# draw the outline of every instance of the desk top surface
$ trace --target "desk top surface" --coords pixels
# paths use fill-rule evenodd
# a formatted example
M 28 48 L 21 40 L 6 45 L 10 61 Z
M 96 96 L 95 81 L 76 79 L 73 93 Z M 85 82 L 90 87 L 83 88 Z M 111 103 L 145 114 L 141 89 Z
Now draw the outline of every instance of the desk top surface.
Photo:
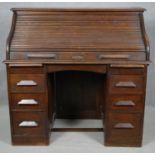
M 104 12 L 118 12 L 116 11 L 122 12 L 120 11 L 127 12 L 138 12 L 136 11 L 141 12 L 146 11 L 146 9 L 144 8 L 136 7 L 133 7 L 129 8 L 11 8 L 12 11 L 35 11 L 33 12 L 39 11 L 46 12 L 50 11 L 48 12 L 54 11 L 54 12 L 58 11 L 57 12 L 61 11 L 62 13 L 62 11 L 65 12 L 76 12 L 74 11 L 79 12 L 77 11 L 82 12 L 80 11 L 88 12 L 90 11 L 101 12 L 99 11 Z

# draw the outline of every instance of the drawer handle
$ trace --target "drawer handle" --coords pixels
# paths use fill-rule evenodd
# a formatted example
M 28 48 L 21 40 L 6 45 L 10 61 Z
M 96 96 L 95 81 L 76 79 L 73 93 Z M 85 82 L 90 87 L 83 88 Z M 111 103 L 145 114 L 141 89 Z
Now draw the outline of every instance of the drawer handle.
M 38 125 L 39 124 L 35 121 L 22 121 L 19 125 L 19 127 L 37 127 Z
M 75 60 L 83 60 L 85 58 L 82 56 L 72 56 L 72 59 Z
M 114 128 L 117 129 L 131 129 L 135 128 L 133 124 L 129 123 L 117 123 L 115 126 L 114 124 Z
M 31 80 L 22 80 L 20 81 L 15 85 L 20 86 L 36 86 L 37 84 L 35 81 Z
M 127 101 L 119 101 L 113 104 L 116 106 L 135 106 L 135 103 L 133 101 L 129 100 Z
M 116 83 L 115 87 L 124 87 L 135 88 L 136 86 L 137 85 L 133 82 L 129 82 L 131 81 L 127 82 L 120 82 Z
M 19 101 L 18 104 L 19 105 L 37 105 L 38 103 L 36 100 L 32 99 L 23 99 Z
M 101 54 L 100 56 L 99 54 L 99 59 L 129 59 L 130 57 L 130 55 L 107 55 Z
M 34 54 L 27 54 L 27 57 L 30 58 L 39 58 L 43 59 L 41 58 L 46 59 L 55 59 L 56 58 L 56 54 L 36 54 L 38 55 Z

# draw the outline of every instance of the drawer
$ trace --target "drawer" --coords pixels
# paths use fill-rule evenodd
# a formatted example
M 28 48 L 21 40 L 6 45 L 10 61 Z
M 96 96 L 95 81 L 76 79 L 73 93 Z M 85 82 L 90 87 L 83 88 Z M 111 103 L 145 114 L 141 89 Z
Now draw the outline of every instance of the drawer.
M 141 95 L 111 95 L 109 98 L 109 100 L 108 105 L 110 110 L 115 110 L 116 112 L 116 110 L 124 112 L 143 112 L 144 106 L 144 97 Z
M 106 134 L 106 145 L 121 146 L 139 146 L 141 145 L 142 137 L 142 115 L 140 114 L 133 114 L 115 113 L 111 113 L 109 114 L 108 115 L 108 120 L 109 120 L 107 129 Z
M 31 66 L 26 66 L 22 67 L 22 65 L 20 66 L 15 66 L 17 65 L 9 67 L 8 68 L 8 73 L 11 74 L 20 74 L 18 73 L 23 74 L 44 74 L 44 67 L 38 67 L 40 66 L 36 67 L 38 66 L 33 67 L 33 65 Z
M 12 93 L 10 96 L 11 101 L 10 103 L 11 109 L 36 109 L 43 108 L 47 107 L 46 102 L 45 94 L 29 94 L 23 93 L 25 94 L 20 94 Z
M 47 127 L 46 122 L 47 118 L 46 117 L 46 113 L 44 112 L 39 112 L 35 111 L 31 112 L 24 111 L 20 112 L 19 111 L 15 111 L 13 112 L 12 113 L 12 127 L 13 135 L 26 136 L 33 136 L 45 134 L 47 132 L 46 127 Z
M 50 62 L 60 61 L 62 62 L 66 62 L 85 61 L 83 62 L 90 61 L 104 63 L 108 63 L 105 61 L 116 60 L 120 60 L 131 61 L 129 60 L 137 61 L 141 61 L 145 60 L 145 53 L 141 52 L 76 52 L 78 51 L 72 52 L 64 52 L 60 51 L 54 52 L 54 51 L 52 52 L 11 52 L 10 54 L 11 59 L 15 60 L 15 59 L 38 60 L 46 60 L 46 61 L 50 60 Z
M 34 74 L 10 74 L 9 77 L 9 84 L 11 92 L 21 92 L 19 93 L 25 92 L 29 92 L 27 93 L 34 92 L 44 92 L 45 88 L 45 75 L 43 74 L 36 74 L 38 75 Z
M 144 86 L 145 86 L 144 82 L 144 78 L 143 76 L 133 75 L 113 75 L 108 78 L 110 78 L 109 85 L 109 89 L 110 93 L 115 94 L 142 94 L 144 91 Z
M 125 66 L 121 65 L 119 65 L 124 67 L 110 67 L 109 72 L 110 74 L 117 75 L 138 75 L 142 76 L 145 75 L 145 74 L 147 70 L 147 68 L 142 65 L 133 65 L 133 68 L 131 64 L 131 68 L 129 63 L 129 65 L 128 65 L 123 65 Z M 119 66 L 117 65 L 110 65 L 113 66 Z

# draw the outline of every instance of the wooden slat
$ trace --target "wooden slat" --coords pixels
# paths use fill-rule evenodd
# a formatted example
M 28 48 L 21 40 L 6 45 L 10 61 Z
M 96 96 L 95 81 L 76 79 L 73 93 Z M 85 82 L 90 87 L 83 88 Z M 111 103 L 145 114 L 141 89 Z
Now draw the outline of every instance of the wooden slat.
M 129 50 L 138 51 L 145 51 L 144 43 L 142 37 L 140 24 L 139 20 L 139 14 L 131 11 L 131 12 L 122 11 L 117 10 L 116 12 L 102 11 L 98 12 L 84 11 L 79 11 L 55 12 L 36 10 L 23 10 L 18 12 L 17 13 L 17 17 L 15 31 L 11 43 L 10 51 L 20 51 L 21 48 L 26 49 L 30 51 L 34 49 L 47 49 L 61 49 L 59 48 L 68 49 L 81 49 L 79 48 L 87 49 L 94 48 L 94 49 L 113 50 L 113 49 L 118 50 L 125 51 Z
M 52 128 L 51 131 L 54 132 L 52 131 L 57 132 L 102 132 L 105 130 L 102 128 Z
M 126 20 L 131 21 L 137 21 L 138 17 L 138 16 L 130 14 L 121 16 L 121 14 L 115 15 L 116 14 L 110 15 L 106 15 L 105 13 L 101 15 L 94 15 L 91 13 L 84 13 L 80 15 L 78 14 L 76 14 L 76 18 L 75 19 L 75 14 L 71 13 L 67 13 L 67 14 L 62 13 L 59 15 L 44 15 L 22 16 L 18 16 L 18 20 L 21 21 L 28 21 L 26 20 L 33 21 L 41 21 L 39 20 L 47 21 L 49 20 L 50 21 L 52 20 L 57 21 L 61 20 L 66 21 L 92 21 L 105 20 L 112 21 L 110 20 L 126 21 Z
M 111 64 L 110 67 L 117 68 L 117 67 L 126 68 L 144 68 L 145 66 L 146 65 L 142 65 L 138 64 L 140 65 L 136 64 L 130 64 L 126 65 L 120 64 Z
M 40 67 L 44 65 L 40 64 L 26 64 L 22 63 L 24 64 L 9 64 L 9 67 Z

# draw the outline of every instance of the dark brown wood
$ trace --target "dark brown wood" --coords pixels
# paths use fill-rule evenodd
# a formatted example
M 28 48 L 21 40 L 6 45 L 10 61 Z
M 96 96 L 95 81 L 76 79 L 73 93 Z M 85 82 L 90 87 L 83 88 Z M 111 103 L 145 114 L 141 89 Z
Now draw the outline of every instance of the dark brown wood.
M 107 124 L 107 126 L 105 126 L 105 145 L 110 146 L 141 146 L 142 144 L 143 119 L 144 115 L 145 92 L 146 82 L 146 75 L 147 71 L 145 67 L 142 70 L 142 68 L 138 70 L 133 68 L 132 69 L 124 68 L 109 68 L 107 87 L 108 88 L 107 92 L 106 105 L 105 124 Z M 132 80 L 133 79 L 133 75 L 140 79 L 142 78 L 141 85 L 140 83 L 141 87 L 139 90 L 135 91 L 138 87 L 132 88 L 132 92 L 129 88 L 121 88 L 122 90 L 119 88 L 114 89 L 110 88 L 113 82 L 112 78 L 109 77 L 126 76 L 125 80 L 129 80 L 128 79 Z M 124 103 L 126 101 L 132 101 L 134 104 L 134 106 L 116 106 L 115 102 L 122 101 L 123 99 Z M 133 127 L 131 128 L 125 128 L 125 126 L 121 128 L 122 123 L 131 124 L 129 125 Z M 135 83 L 139 84 L 139 80 Z M 121 124 L 119 127 L 116 125 Z M 125 75 L 128 74 L 130 75 Z M 121 77 L 120 80 L 122 79 Z
M 45 105 L 44 101 L 45 97 L 46 96 L 42 93 L 35 94 L 37 93 L 32 94 L 26 93 L 27 94 L 17 93 L 19 94 L 12 93 L 11 96 L 11 108 L 14 109 L 31 109 L 29 110 L 34 109 L 43 109 L 48 105 Z
M 10 79 L 9 77 L 10 81 L 9 83 L 11 87 L 11 89 L 10 87 L 11 92 L 16 92 L 20 93 L 25 92 L 30 93 L 35 92 L 33 93 L 38 92 L 44 92 L 45 88 L 45 82 L 42 82 L 46 80 L 45 79 L 44 75 L 40 74 L 38 74 L 35 76 L 32 74 L 10 74 Z
M 24 146 L 28 145 L 29 147 L 29 145 L 32 146 L 30 145 L 38 146 L 42 145 L 40 146 L 49 145 L 49 142 L 48 137 L 40 135 L 41 136 L 31 136 L 33 137 L 27 136 L 20 136 L 12 135 L 12 144 L 15 145 L 26 145 Z
M 56 73 L 56 96 L 57 106 L 56 110 L 57 118 L 59 118 L 64 119 L 62 118 L 70 119 L 74 119 L 72 118 L 78 119 L 82 118 L 89 119 L 87 118 L 101 119 L 101 109 L 100 109 L 104 101 L 103 95 L 102 95 L 105 83 L 104 82 L 105 77 L 104 74 L 98 74 L 90 72 L 76 71 L 68 71 L 64 72 L 60 72 Z
M 32 10 L 27 11 L 15 10 L 14 11 L 17 15 L 16 25 L 10 48 L 11 51 L 30 52 L 35 50 L 37 51 L 42 49 L 43 52 L 48 51 L 52 49 L 71 49 L 76 51 L 77 47 L 79 49 L 92 50 L 98 48 L 107 51 L 126 51 L 140 51 L 144 52 L 145 48 L 144 44 L 141 38 L 141 31 L 139 13 L 137 12 L 126 11 L 122 11 L 118 9 L 113 12 L 109 15 L 109 11 L 105 11 L 95 12 L 90 10 L 84 11 L 63 11 L 59 12 L 55 10 L 48 11 L 42 10 L 35 10 L 35 14 Z M 117 23 L 112 21 L 117 20 Z M 31 41 L 29 38 L 31 34 Z
M 25 136 L 23 135 L 30 136 L 35 136 L 44 134 L 46 135 L 45 129 L 46 131 L 45 125 L 45 121 L 44 121 L 46 114 L 43 112 L 37 112 L 37 111 L 35 112 L 31 111 L 33 112 L 27 111 L 29 112 L 25 111 L 14 111 L 12 112 L 13 114 L 13 119 L 14 117 L 12 124 L 13 122 L 13 134 L 16 135 L 20 135 Z M 21 126 L 19 125 L 25 121 L 25 122 L 28 121 L 32 121 L 37 123 L 36 127 L 35 125 L 34 127 L 32 123 L 32 126 L 24 125 L 22 126 L 21 124 Z
M 134 68 L 134 64 L 132 67 L 129 67 L 128 64 L 125 68 L 123 64 L 123 67 L 119 66 L 121 65 L 115 67 L 115 65 L 113 68 L 113 65 L 110 65 L 111 68 L 110 69 L 109 71 L 108 69 L 109 73 L 109 74 L 114 75 L 141 75 L 141 76 L 145 75 L 145 70 L 146 72 L 145 68 L 146 68 L 144 64 L 143 67 L 139 66 L 140 67 L 135 66 Z
M 54 132 L 102 132 L 105 130 L 102 128 L 52 128 L 51 131 Z
M 141 125 L 142 118 L 140 114 L 116 113 L 109 113 L 109 119 L 112 120 L 108 122 L 107 126 L 107 130 L 109 130 L 108 135 L 105 140 L 105 145 L 120 146 L 141 146 L 141 136 L 142 130 Z M 118 126 L 118 124 L 122 124 L 124 123 L 128 124 L 125 126 L 122 125 Z M 129 123 L 130 125 L 129 127 L 128 125 Z
M 112 74 L 110 83 L 109 88 L 109 92 L 113 94 L 123 94 L 121 93 L 126 94 L 141 94 L 143 92 L 144 86 L 144 78 L 143 76 L 131 75 L 113 75 Z
M 48 65 L 47 68 L 47 72 L 54 72 L 69 71 L 82 71 L 91 72 L 103 74 L 106 73 L 106 67 L 107 69 L 106 65 Z
M 14 60 L 26 59 L 27 60 L 34 60 L 59 61 L 63 62 L 70 61 L 72 62 L 77 61 L 83 62 L 86 61 L 97 62 L 101 62 L 106 60 L 111 61 L 115 59 L 118 61 L 122 60 L 126 60 L 135 61 L 135 60 L 144 61 L 146 58 L 146 56 L 144 52 L 143 53 L 137 52 L 123 52 L 123 55 L 122 52 L 85 52 L 66 52 L 60 51 L 62 52 L 12 52 L 10 56 L 11 59 Z
M 151 64 L 149 58 L 150 52 L 149 43 L 147 35 L 145 31 L 143 15 L 145 9 L 141 8 L 103 9 L 57 9 L 13 8 L 13 17 L 11 29 L 7 40 L 6 59 L 4 62 L 7 66 L 8 92 L 10 116 L 11 133 L 13 145 L 48 145 L 51 131 L 63 132 L 70 131 L 80 132 L 78 131 L 93 132 L 104 131 L 105 146 L 141 146 L 142 142 L 144 114 L 146 86 L 147 70 L 147 65 Z M 55 118 L 77 119 L 81 118 L 102 119 L 105 128 L 53 128 Z
M 148 61 L 132 61 L 116 60 L 112 60 L 96 61 L 98 62 L 94 61 L 81 61 L 83 62 L 79 61 L 59 61 L 43 60 L 7 60 L 3 61 L 5 64 L 9 64 L 9 65 L 11 64 L 20 66 L 21 63 L 21 67 L 24 63 L 24 65 L 29 64 L 33 64 L 31 65 L 38 64 L 36 65 L 41 64 L 39 65 L 46 64 L 44 65 L 51 64 L 87 64 L 85 65 L 90 64 L 88 65 L 93 64 L 95 64 L 93 65 L 98 64 L 102 65 L 105 64 L 112 64 L 117 65 L 115 64 L 122 65 L 127 65 L 132 64 L 133 66 L 136 65 L 148 65 L 152 62 Z M 137 69 L 137 66 L 136 67 Z
M 44 72 L 44 70 L 42 66 L 24 66 L 20 65 L 22 66 L 18 66 L 14 65 L 16 66 L 9 66 L 8 73 L 12 75 L 13 74 L 20 74 L 18 73 L 23 74 L 28 74 L 33 73 L 32 76 L 35 74 L 36 75 L 40 74 L 41 76 Z
M 144 105 L 143 100 L 143 96 L 139 95 L 135 94 L 137 95 L 126 95 L 122 94 L 124 95 L 120 94 L 122 95 L 111 95 L 110 99 L 109 97 L 108 106 L 109 108 L 114 111 L 127 112 L 143 112 Z M 128 104 L 125 102 L 129 102 Z M 119 104 L 117 103 L 122 102 Z

